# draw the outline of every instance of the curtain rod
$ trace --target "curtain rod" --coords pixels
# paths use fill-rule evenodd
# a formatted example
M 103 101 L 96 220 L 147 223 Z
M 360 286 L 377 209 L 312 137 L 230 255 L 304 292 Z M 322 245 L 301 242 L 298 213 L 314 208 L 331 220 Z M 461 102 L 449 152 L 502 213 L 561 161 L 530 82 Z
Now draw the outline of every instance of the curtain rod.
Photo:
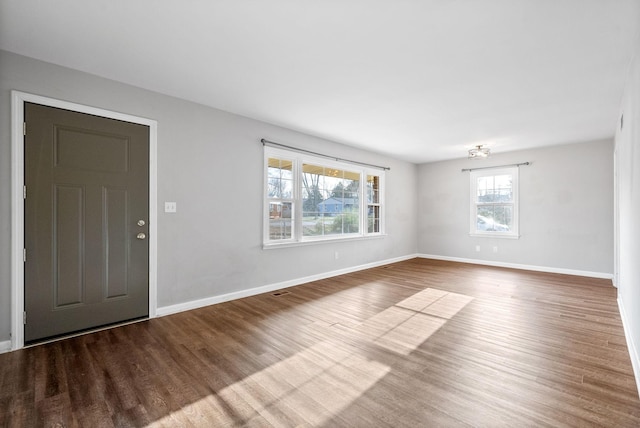
M 522 163 L 510 164 L 506 165 L 502 165 L 485 167 L 471 168 L 461 169 L 461 172 L 471 171 L 478 170 L 489 169 L 507 167 L 516 166 L 518 167 L 524 165 L 530 165 L 530 162 L 524 162 Z
M 390 170 L 391 168 L 389 167 L 366 163 L 327 155 L 311 151 L 304 149 L 294 147 L 270 141 L 263 138 L 260 140 L 263 146 L 270 146 L 281 147 L 293 150 L 299 152 L 301 152 L 319 156 L 337 161 L 342 161 L 347 162 L 364 166 L 372 167 L 384 170 Z

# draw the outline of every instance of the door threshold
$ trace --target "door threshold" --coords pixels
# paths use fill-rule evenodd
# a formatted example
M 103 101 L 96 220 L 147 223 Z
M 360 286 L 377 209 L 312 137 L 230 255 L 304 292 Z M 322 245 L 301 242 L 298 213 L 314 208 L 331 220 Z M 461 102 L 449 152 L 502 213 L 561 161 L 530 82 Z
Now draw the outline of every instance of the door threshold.
M 25 345 L 22 349 L 24 349 L 60 341 L 85 335 L 120 327 L 141 322 L 148 321 L 150 317 L 142 317 L 144 318 L 139 318 L 97 327 L 62 335 L 42 339 L 27 343 Z

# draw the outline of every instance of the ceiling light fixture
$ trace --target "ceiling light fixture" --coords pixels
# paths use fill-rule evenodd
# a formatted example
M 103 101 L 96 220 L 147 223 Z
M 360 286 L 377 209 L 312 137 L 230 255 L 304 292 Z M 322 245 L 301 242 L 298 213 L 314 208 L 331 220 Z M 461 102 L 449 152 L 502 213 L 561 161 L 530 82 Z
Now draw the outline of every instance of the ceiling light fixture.
M 490 149 L 487 147 L 483 148 L 482 145 L 478 145 L 474 148 L 469 150 L 468 153 L 468 158 L 471 159 L 482 159 L 486 158 L 490 156 Z

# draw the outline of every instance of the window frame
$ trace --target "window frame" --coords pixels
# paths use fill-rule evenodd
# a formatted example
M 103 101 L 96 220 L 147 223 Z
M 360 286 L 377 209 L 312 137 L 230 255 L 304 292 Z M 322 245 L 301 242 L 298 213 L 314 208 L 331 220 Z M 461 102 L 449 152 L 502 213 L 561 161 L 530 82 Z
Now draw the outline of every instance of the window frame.
M 384 193 L 385 171 L 380 169 L 343 161 L 332 160 L 295 151 L 272 147 L 264 145 L 263 186 L 263 248 L 294 246 L 335 241 L 365 239 L 385 236 L 385 210 Z M 347 233 L 303 236 L 303 186 L 302 182 L 303 164 L 310 164 L 327 168 L 342 170 L 359 174 L 358 202 L 359 212 L 359 227 L 357 233 Z M 280 199 L 269 197 L 269 158 L 292 161 L 293 183 L 291 218 L 291 238 L 279 239 L 272 239 L 270 235 L 270 202 Z M 378 176 L 378 202 L 369 202 L 367 192 L 367 182 L 368 176 Z M 379 213 L 379 231 L 369 232 L 368 227 L 368 206 L 377 206 Z
M 264 173 L 264 188 L 263 192 L 264 204 L 266 210 L 263 214 L 267 227 L 262 241 L 270 240 L 271 203 L 278 203 L 284 206 L 284 204 L 291 204 L 289 222 L 291 238 L 287 239 L 283 239 L 275 242 L 283 241 L 287 242 L 291 241 L 295 234 L 297 227 L 294 221 L 294 217 L 298 208 L 295 202 L 296 198 L 296 192 L 295 177 L 297 173 L 296 169 L 297 167 L 296 163 L 293 157 L 287 156 L 279 156 L 278 159 L 282 161 L 290 161 L 291 163 L 292 186 L 291 193 L 291 197 L 268 197 L 269 181 L 269 175 L 268 171 L 269 167 L 269 156 L 265 156 Z
M 485 237 L 515 239 L 519 239 L 519 170 L 518 166 L 508 167 L 485 168 L 470 171 L 470 198 L 469 235 L 476 237 Z M 493 177 L 502 175 L 511 175 L 512 183 L 512 202 L 497 202 L 492 204 L 512 206 L 512 227 L 510 231 L 485 231 L 477 229 L 477 223 L 478 207 L 485 205 L 489 205 L 489 203 L 481 203 L 477 201 L 478 179 L 484 177 Z

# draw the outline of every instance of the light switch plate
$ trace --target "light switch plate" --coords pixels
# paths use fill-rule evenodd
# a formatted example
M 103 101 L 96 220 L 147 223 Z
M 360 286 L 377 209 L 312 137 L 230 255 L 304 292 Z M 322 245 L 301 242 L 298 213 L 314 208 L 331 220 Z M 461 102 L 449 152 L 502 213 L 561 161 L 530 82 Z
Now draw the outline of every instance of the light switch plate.
M 165 213 L 176 213 L 177 209 L 177 203 L 175 202 L 165 202 L 165 206 L 164 209 Z

